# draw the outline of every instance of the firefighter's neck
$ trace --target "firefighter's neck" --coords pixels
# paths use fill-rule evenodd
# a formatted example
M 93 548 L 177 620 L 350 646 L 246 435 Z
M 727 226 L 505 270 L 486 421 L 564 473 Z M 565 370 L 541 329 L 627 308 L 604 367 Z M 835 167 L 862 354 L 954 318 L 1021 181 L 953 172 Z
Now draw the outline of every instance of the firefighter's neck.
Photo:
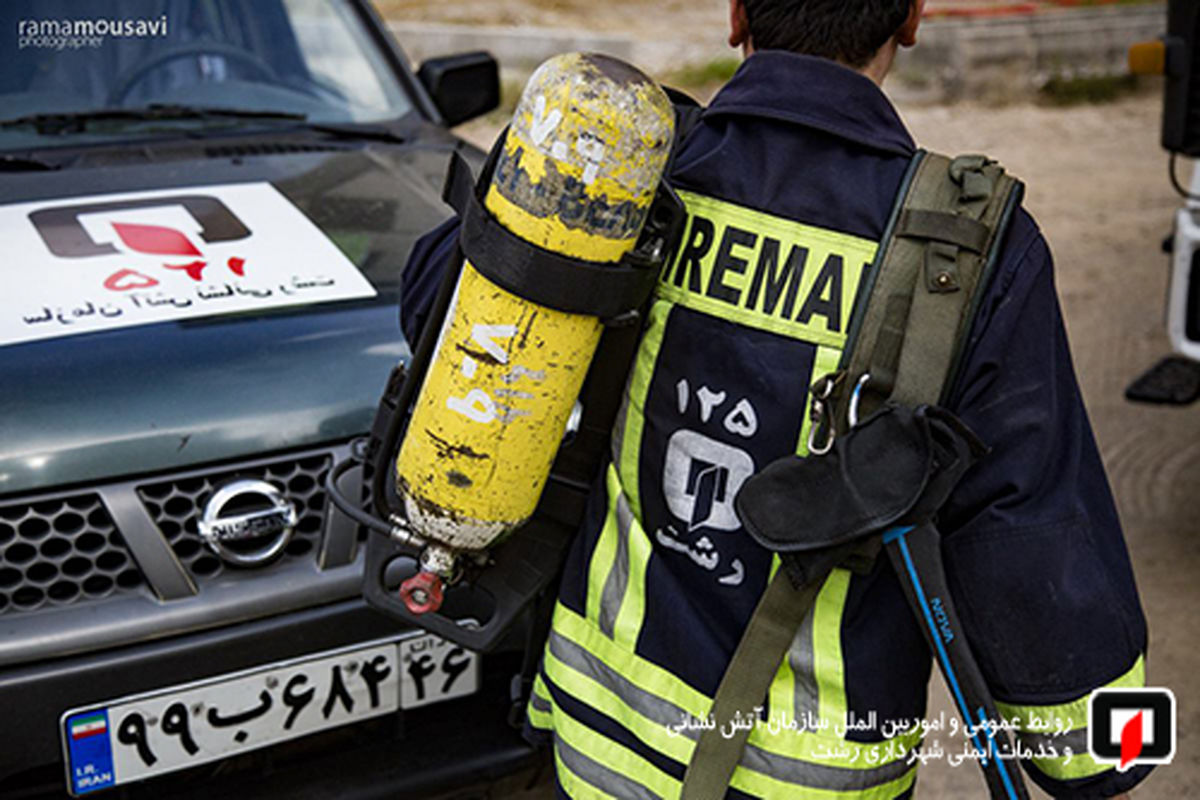
M 865 64 L 857 67 L 841 62 L 845 66 L 865 76 L 878 86 L 882 87 L 883 82 L 892 67 L 899 45 L 896 39 L 892 38 Z M 742 44 L 743 55 L 747 58 L 755 52 L 752 42 L 747 38 Z
M 867 77 L 881 87 L 893 64 L 898 48 L 897 40 L 893 38 L 886 43 L 874 56 L 871 60 L 861 67 L 854 69 Z

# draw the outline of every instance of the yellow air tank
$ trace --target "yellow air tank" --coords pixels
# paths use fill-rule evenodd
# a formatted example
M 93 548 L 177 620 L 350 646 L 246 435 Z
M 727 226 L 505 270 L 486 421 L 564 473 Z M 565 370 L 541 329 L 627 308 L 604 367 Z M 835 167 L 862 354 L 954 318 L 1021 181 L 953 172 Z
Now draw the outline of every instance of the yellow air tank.
M 603 324 L 596 317 L 559 311 L 526 300 L 491 283 L 467 261 L 463 270 L 396 462 L 396 483 L 411 528 L 428 543 L 421 560 L 423 570 L 401 588 L 406 604 L 415 614 L 437 609 L 443 579 L 453 579 L 458 555 L 487 549 L 529 519 L 537 504 L 601 334 Z M 626 63 L 600 55 L 566 54 L 545 62 L 530 78 L 517 107 L 483 203 L 498 223 L 528 244 L 572 258 L 615 264 L 635 246 L 662 175 L 673 139 L 674 114 L 671 103 L 657 84 Z

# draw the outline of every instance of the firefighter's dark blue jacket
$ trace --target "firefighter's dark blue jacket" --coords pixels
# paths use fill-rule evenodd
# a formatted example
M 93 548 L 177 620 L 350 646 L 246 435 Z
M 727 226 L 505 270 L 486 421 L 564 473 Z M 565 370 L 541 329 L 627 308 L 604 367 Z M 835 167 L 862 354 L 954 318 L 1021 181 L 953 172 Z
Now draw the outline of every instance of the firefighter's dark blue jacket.
M 1042 758 L 1024 766 L 1036 782 L 1056 796 L 1104 796 L 1126 790 L 1147 775 L 1147 767 L 1120 773 L 1086 756 L 1086 698 L 1094 688 L 1142 684 L 1147 633 L 1123 537 L 1071 363 L 1047 244 L 1032 218 L 1022 210 L 1009 231 L 995 276 L 972 328 L 965 365 L 948 404 L 993 450 L 959 485 L 939 519 L 951 585 L 973 648 L 1004 714 L 1069 719 L 1076 730 L 1056 742 L 1073 745 L 1074 758 Z M 697 295 L 663 307 L 655 347 L 668 349 L 636 404 L 648 426 L 703 388 L 729 395 L 720 417 L 743 395 L 751 400 L 770 442 L 742 446 L 757 465 L 794 451 L 803 422 L 764 410 L 777 397 L 802 410 L 822 347 L 743 327 L 720 310 L 764 303 L 748 296 L 755 244 L 744 236 L 722 251 L 724 277 L 712 279 L 713 252 L 733 223 L 764 239 L 796 222 L 831 249 L 879 241 L 915 145 L 886 96 L 867 78 L 823 59 L 770 51 L 751 56 L 712 102 L 683 144 L 670 177 L 688 201 L 691 217 L 681 259 L 707 257 L 703 283 L 680 263 L 664 272 L 664 289 Z M 647 547 L 633 633 L 624 650 L 589 646 L 597 631 L 618 642 L 627 615 L 586 627 L 593 605 L 605 613 L 592 561 L 607 536 L 629 536 L 627 520 L 615 526 L 621 479 L 615 466 L 598 483 L 597 498 L 566 568 L 555 630 L 530 713 L 534 726 L 553 735 L 562 790 L 583 797 L 590 782 L 618 795 L 670 794 L 687 760 L 637 716 L 663 697 L 683 709 L 712 695 L 772 563 L 741 531 L 688 538 L 676 507 L 656 496 L 658 463 L 651 464 L 632 523 L 639 540 L 621 539 L 617 549 Z M 904 719 L 924 714 L 930 655 L 886 558 L 868 576 L 846 576 L 842 593 L 820 606 L 809 644 L 793 647 L 787 685 L 798 699 L 806 682 L 817 711 L 842 708 L 861 718 Z M 908 796 L 913 778 L 898 767 L 872 783 L 851 764 L 805 762 L 804 751 L 764 743 L 730 796 L 769 795 L 791 782 L 848 797 Z M 454 244 L 455 221 L 427 235 L 416 247 L 405 275 L 402 314 L 405 336 L 415 342 Z M 819 328 L 845 327 L 834 291 L 854 293 L 849 271 L 804 296 L 814 277 L 790 299 Z M 714 541 L 742 568 L 740 594 L 727 593 L 698 565 Z M 637 453 L 641 462 L 662 462 L 667 444 L 646 439 Z M 850 732 L 847 739 L 881 743 L 882 732 Z M 740 442 L 710 426 L 704 435 L 731 445 Z M 1021 738 L 1031 745 L 1047 741 L 1028 729 Z M 659 668 L 671 674 L 658 683 L 645 677 Z M 772 774 L 775 756 L 792 759 Z M 673 599 L 655 600 L 655 591 L 671 591 Z M 769 278 L 756 280 L 761 294 L 770 288 Z M 773 305 L 787 302 L 777 284 Z

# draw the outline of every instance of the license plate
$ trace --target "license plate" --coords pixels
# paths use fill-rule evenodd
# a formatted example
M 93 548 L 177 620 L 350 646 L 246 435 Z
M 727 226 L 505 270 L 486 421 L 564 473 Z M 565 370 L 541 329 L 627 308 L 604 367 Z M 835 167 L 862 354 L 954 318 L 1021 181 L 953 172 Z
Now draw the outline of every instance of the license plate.
M 424 634 L 398 642 L 399 657 L 401 666 L 400 683 L 400 706 L 409 709 L 472 694 L 479 688 L 478 658 L 474 653 L 432 634 Z
M 429 633 L 406 638 L 327 652 L 64 712 L 60 723 L 69 792 L 74 796 L 191 767 L 369 718 L 471 694 L 479 688 L 478 656 Z

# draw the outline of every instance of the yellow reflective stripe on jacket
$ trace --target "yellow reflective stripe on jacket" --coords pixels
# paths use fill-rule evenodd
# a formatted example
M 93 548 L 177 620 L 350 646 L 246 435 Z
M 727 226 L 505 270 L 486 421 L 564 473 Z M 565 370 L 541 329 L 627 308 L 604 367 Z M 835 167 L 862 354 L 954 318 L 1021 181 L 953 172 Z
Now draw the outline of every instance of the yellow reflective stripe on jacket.
M 649 661 L 641 658 L 607 638 L 596 628 L 560 602 L 555 608 L 552 629 L 586 650 L 623 675 L 632 683 L 642 689 L 672 703 L 698 719 L 706 716 L 711 705 L 711 700 L 668 671 Z
M 603 525 L 597 539 L 588 564 L 588 578 L 586 598 L 586 610 L 587 618 L 603 629 L 605 624 L 601 622 L 601 615 L 613 613 L 613 609 L 603 610 L 602 605 L 606 592 L 611 594 L 610 583 L 617 580 L 612 572 L 621 570 L 620 538 L 617 531 L 617 522 L 615 508 L 617 500 L 620 495 L 619 491 L 613 491 L 613 482 L 611 478 L 607 481 L 607 509 Z
M 712 701 L 633 653 L 603 644 L 604 654 L 569 635 L 559 623 L 572 619 L 585 623 L 560 604 L 543 662 L 547 677 L 569 695 L 580 700 L 622 725 L 646 745 L 683 764 L 689 762 L 699 731 L 686 723 L 706 719 Z M 832 785 L 857 791 L 879 784 L 882 776 L 890 780 L 908 769 L 904 761 L 920 740 L 919 728 L 884 743 L 855 743 L 824 733 L 788 730 L 785 722 L 781 731 L 761 725 L 751 733 L 742 766 L 802 778 L 806 786 Z M 842 759 L 833 755 L 840 750 L 846 754 Z
M 659 301 L 654 301 L 648 315 L 647 328 L 644 332 L 637 352 L 623 404 L 631 404 L 633 408 L 624 408 L 622 415 L 624 427 L 620 433 L 619 472 L 620 484 L 624 488 L 631 510 L 636 518 L 642 519 L 639 491 L 639 462 L 644 421 L 644 408 L 654 370 L 662 344 L 667 319 L 672 305 Z
M 820 720 L 828 722 L 832 726 L 845 724 L 847 709 L 841 641 L 841 624 L 850 582 L 850 572 L 843 568 L 835 568 L 829 576 L 816 599 L 813 611 L 814 658 L 813 669 L 818 689 Z
M 571 752 L 565 754 L 569 759 L 576 754 L 582 758 L 574 758 L 576 763 L 570 765 L 574 774 L 596 788 L 623 789 L 618 794 L 623 798 L 657 798 L 678 797 L 682 784 L 633 751 L 583 725 L 558 706 L 554 706 L 553 719 L 556 752 L 564 744 Z M 593 777 L 586 774 L 590 767 Z
M 557 779 L 569 796 L 578 800 L 619 800 L 611 795 L 589 784 L 573 772 L 563 758 L 564 746 L 557 742 L 554 751 Z M 574 752 L 568 749 L 568 753 Z
M 783 659 L 769 687 L 767 702 L 772 715 L 785 714 L 792 719 L 806 719 L 809 712 L 819 713 L 814 709 L 816 698 L 815 688 L 803 673 L 802 667 L 806 664 L 812 664 L 812 617 L 811 610 L 802 623 L 787 654 Z M 796 669 L 801 667 L 802 672 L 798 679 Z
M 866 239 L 804 224 L 690 192 L 680 191 L 690 220 L 677 257 L 658 285 L 657 296 L 704 313 L 747 326 L 830 347 L 842 349 L 859 280 L 864 269 L 873 261 L 878 244 Z
M 836 738 L 784 732 L 785 736 L 810 739 L 810 757 L 804 760 L 789 758 L 749 743 L 731 785 L 767 797 L 804 793 L 805 797 L 846 800 L 848 794 L 856 800 L 888 799 L 903 791 L 914 776 L 916 767 L 908 764 L 904 745 L 858 745 Z M 589 698 L 586 703 L 615 721 L 647 745 L 683 765 L 689 761 L 699 732 L 678 725 L 686 717 L 678 708 L 641 691 L 564 638 L 553 639 L 543 665 L 550 680 L 572 696 Z M 644 758 L 626 762 L 600 763 L 604 769 L 619 769 L 623 777 L 636 784 L 649 786 L 666 781 L 661 771 L 648 775 L 642 769 Z M 584 727 L 561 709 L 539 698 L 533 706 L 553 708 L 553 728 L 558 732 L 565 717 L 567 726 Z M 841 747 L 855 754 L 854 766 L 832 763 L 829 754 Z M 880 761 L 878 755 L 886 747 L 899 756 L 889 761 Z M 599 766 L 585 764 L 585 771 L 603 774 Z M 628 752 L 627 748 L 605 739 L 618 752 Z M 637 796 L 637 791 L 626 788 L 621 797 Z M 615 777 L 606 774 L 606 786 L 611 786 Z M 578 762 L 579 754 L 569 754 Z
M 535 677 L 530 697 L 526 710 L 527 719 L 533 727 L 543 730 L 550 730 L 552 726 L 552 713 L 550 695 L 540 674 Z
M 554 706 L 548 691 L 540 675 L 536 678 L 527 713 L 531 725 L 554 734 L 553 748 L 555 756 L 558 779 L 570 796 L 577 799 L 606 798 L 613 797 L 602 789 L 621 790 L 619 797 L 623 800 L 642 797 L 653 798 L 658 797 L 639 782 L 628 777 L 623 769 L 616 770 L 594 759 L 571 743 L 571 735 L 564 738 L 559 728 L 576 728 L 580 739 L 586 741 L 590 732 Z M 626 766 L 634 766 L 633 761 Z
M 645 584 L 647 567 L 653 554 L 653 547 L 650 539 L 636 518 L 631 515 L 627 522 L 619 515 L 622 510 L 619 506 L 618 511 L 618 530 L 624 529 L 628 556 L 628 583 L 615 624 L 613 639 L 631 650 L 635 647 L 644 620 L 646 600 Z
M 626 498 L 622 493 L 616 468 L 610 464 L 606 469 L 606 490 L 608 501 L 605 519 L 588 565 L 587 618 L 606 635 L 632 649 L 640 632 L 645 610 L 645 572 L 653 551 L 651 542 L 633 515 Z
M 843 792 L 805 787 L 799 793 L 796 785 L 775 779 L 767 775 L 746 770 L 739 766 L 730 782 L 732 787 L 752 795 L 767 798 L 790 798 L 801 797 L 805 800 L 846 800 L 847 794 Z M 917 768 L 915 765 L 907 769 L 904 775 L 892 781 L 869 789 L 852 791 L 849 796 L 856 800 L 892 800 L 912 786 L 915 780 Z
M 1090 777 L 1111 769 L 1112 765 L 1098 764 L 1088 752 L 1088 703 L 1090 693 L 1067 703 L 1051 705 L 1019 705 L 997 702 L 997 708 L 1010 724 L 1014 725 L 1022 745 L 1036 753 L 1042 747 L 1062 754 L 1069 747 L 1071 756 L 1061 755 L 1056 758 L 1032 758 L 1034 765 L 1049 777 L 1061 780 L 1070 780 Z M 1131 669 L 1101 688 L 1109 689 L 1140 688 L 1145 686 L 1145 667 L 1144 656 L 1139 656 Z

